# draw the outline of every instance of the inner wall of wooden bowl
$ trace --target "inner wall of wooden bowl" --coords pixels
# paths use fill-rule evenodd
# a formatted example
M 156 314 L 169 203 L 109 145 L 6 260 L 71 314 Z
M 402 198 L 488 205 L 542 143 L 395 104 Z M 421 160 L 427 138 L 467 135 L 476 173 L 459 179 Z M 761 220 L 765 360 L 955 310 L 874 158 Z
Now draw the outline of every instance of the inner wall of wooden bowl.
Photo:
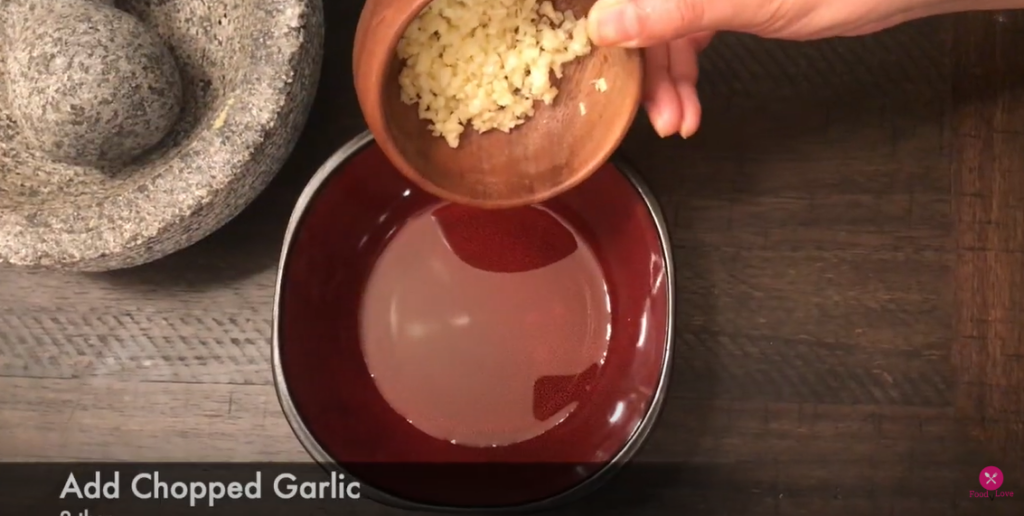
M 388 405 L 370 376 L 360 346 L 359 314 L 363 288 L 380 252 L 410 216 L 439 201 L 402 178 L 374 144 L 337 170 L 315 197 L 297 229 L 283 270 L 278 347 L 287 390 L 305 427 L 327 453 L 361 481 L 402 498 L 447 505 L 518 504 L 555 495 L 587 479 L 623 448 L 646 416 L 658 386 L 666 353 L 668 288 L 660 236 L 645 203 L 631 183 L 609 164 L 577 188 L 543 205 L 576 229 L 592 248 L 604 271 L 612 306 L 612 331 L 607 358 L 584 401 L 559 425 L 537 437 L 513 445 L 491 448 L 464 447 L 434 438 L 418 430 Z M 527 473 L 528 479 L 509 477 Z
M 565 66 L 563 77 L 555 82 L 561 92 L 550 106 L 537 101 L 535 115 L 508 134 L 495 130 L 481 134 L 469 127 L 463 133 L 459 147 L 452 150 L 442 137 L 435 137 L 428 128 L 429 122 L 419 118 L 417 105 L 405 105 L 400 99 L 398 77 L 403 64 L 397 57 L 390 66 L 382 95 L 384 119 L 397 147 L 410 164 L 426 180 L 441 189 L 462 197 L 481 200 L 529 198 L 550 191 L 580 178 L 589 164 L 615 147 L 636 109 L 634 91 L 637 87 L 636 77 L 623 77 L 623 73 L 638 73 L 629 53 L 621 49 L 595 47 L 592 53 Z M 597 91 L 593 83 L 603 78 L 610 89 L 603 93 Z M 581 113 L 580 103 L 585 106 L 585 114 Z

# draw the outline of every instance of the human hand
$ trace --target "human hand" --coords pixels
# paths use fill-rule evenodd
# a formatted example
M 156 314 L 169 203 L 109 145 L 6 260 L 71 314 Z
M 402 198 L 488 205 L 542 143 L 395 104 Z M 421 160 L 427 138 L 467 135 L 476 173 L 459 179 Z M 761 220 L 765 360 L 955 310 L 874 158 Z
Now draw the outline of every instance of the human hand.
M 598 0 L 588 15 L 588 32 L 596 45 L 643 48 L 645 56 L 645 107 L 655 131 L 663 137 L 678 133 L 685 138 L 692 136 L 700 124 L 701 108 L 696 89 L 698 74 L 698 54 L 709 44 L 716 31 L 744 32 L 767 38 L 809 40 L 835 36 L 856 36 L 871 33 L 917 18 L 963 10 L 982 10 L 1024 7 L 1024 0 L 905 0 Z

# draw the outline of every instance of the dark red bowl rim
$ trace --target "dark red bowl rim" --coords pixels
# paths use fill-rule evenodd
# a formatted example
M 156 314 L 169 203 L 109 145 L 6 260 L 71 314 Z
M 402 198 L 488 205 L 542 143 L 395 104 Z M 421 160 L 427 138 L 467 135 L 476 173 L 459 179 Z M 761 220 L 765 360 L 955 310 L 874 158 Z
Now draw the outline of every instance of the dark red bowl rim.
M 529 512 L 552 509 L 583 497 L 602 485 L 637 453 L 649 435 L 661 412 L 669 383 L 672 363 L 675 294 L 673 254 L 665 221 L 656 198 L 632 167 L 616 152 L 611 159 L 616 168 L 630 183 L 642 198 L 658 233 L 665 265 L 667 306 L 665 349 L 658 385 L 652 396 L 647 413 L 619 452 L 596 473 L 572 488 L 545 499 L 518 505 L 497 507 L 451 507 L 413 502 L 377 489 L 371 485 L 360 483 L 361 496 L 392 507 L 410 510 L 456 512 Z M 342 473 L 355 482 L 360 480 L 350 474 L 322 448 L 312 435 L 292 401 L 282 366 L 280 349 L 281 303 L 282 284 L 295 233 L 314 199 L 334 172 L 349 159 L 375 142 L 370 131 L 364 131 L 337 150 L 318 170 L 310 180 L 297 201 L 287 227 L 275 285 L 272 337 L 272 367 L 276 393 L 286 420 L 304 449 L 324 470 Z

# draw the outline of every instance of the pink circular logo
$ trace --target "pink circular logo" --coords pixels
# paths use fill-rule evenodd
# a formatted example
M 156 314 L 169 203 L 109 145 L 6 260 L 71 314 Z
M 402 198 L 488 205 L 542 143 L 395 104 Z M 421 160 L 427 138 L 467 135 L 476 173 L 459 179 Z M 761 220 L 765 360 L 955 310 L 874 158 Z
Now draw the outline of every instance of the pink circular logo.
M 994 466 L 988 466 L 983 469 L 979 475 L 979 481 L 982 487 L 987 490 L 997 490 L 1003 483 L 1003 474 L 1001 470 Z

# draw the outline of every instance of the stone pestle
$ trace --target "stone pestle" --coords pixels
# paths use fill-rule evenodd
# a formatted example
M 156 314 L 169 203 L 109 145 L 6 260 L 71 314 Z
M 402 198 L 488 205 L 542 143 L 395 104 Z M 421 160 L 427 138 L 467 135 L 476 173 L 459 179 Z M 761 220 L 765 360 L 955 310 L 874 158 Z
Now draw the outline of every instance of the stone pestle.
M 164 138 L 177 122 L 182 108 L 182 81 L 173 55 L 155 33 L 132 15 L 116 8 L 112 0 L 4 0 L 0 15 L 3 26 L 5 54 L 6 100 L 11 118 L 20 127 L 23 146 L 63 163 L 80 166 L 97 167 L 130 163 Z

